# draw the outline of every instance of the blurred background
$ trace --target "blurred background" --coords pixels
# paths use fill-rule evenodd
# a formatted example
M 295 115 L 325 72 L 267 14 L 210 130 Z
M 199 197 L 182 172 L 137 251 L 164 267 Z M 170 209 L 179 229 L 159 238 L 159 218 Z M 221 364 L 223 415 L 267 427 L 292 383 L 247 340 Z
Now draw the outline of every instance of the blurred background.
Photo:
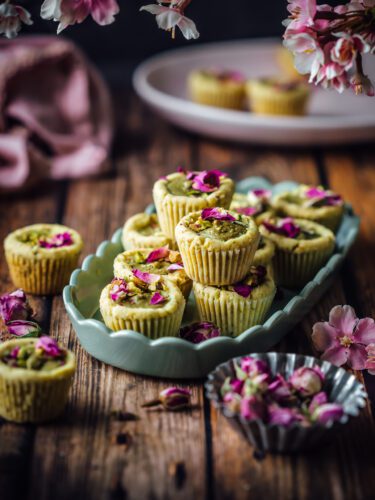
M 64 36 L 75 41 L 101 69 L 109 80 L 129 79 L 131 71 L 138 62 L 155 53 L 181 46 L 190 46 L 197 43 L 234 39 L 276 36 L 281 36 L 283 29 L 281 22 L 286 17 L 286 0 L 269 0 L 265 2 L 257 2 L 250 0 L 193 0 L 185 14 L 194 20 L 201 35 L 197 42 L 184 40 L 179 31 L 174 41 L 165 31 L 156 28 L 155 16 L 139 11 L 142 5 L 153 3 L 153 0 L 118 0 L 120 11 L 112 25 L 101 27 L 89 18 L 82 24 L 69 27 L 63 32 Z M 35 25 L 23 28 L 23 33 L 41 33 L 52 34 L 56 32 L 57 23 L 41 20 L 39 14 L 41 1 L 25 0 L 22 4 L 31 12 Z

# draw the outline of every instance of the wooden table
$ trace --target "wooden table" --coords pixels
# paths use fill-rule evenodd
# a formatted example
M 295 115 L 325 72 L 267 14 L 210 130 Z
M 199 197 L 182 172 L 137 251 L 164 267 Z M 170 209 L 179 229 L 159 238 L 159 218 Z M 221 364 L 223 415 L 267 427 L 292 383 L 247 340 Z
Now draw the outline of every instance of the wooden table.
M 190 412 L 172 413 L 140 409 L 141 403 L 156 396 L 170 382 L 133 375 L 105 365 L 90 357 L 79 345 L 64 309 L 61 297 L 31 299 L 45 331 L 73 349 L 78 359 L 78 369 L 69 403 L 63 416 L 54 423 L 38 426 L 0 423 L 0 496 L 1 500 L 18 498 L 34 500 L 83 499 L 229 499 L 374 499 L 375 489 L 374 459 L 375 455 L 375 436 L 370 404 L 331 444 L 312 453 L 293 456 L 268 456 L 261 461 L 254 457 L 252 448 L 232 430 L 225 419 L 212 408 L 205 397 L 202 383 L 187 383 L 192 390 L 195 407 Z M 375 316 L 375 217 L 374 204 L 375 182 L 375 148 L 369 145 L 342 149 L 292 150 L 219 144 L 175 130 L 153 115 L 129 91 L 116 92 L 117 134 L 110 172 L 105 177 L 45 184 L 29 194 L 0 198 L 0 235 L 3 239 L 11 230 L 35 222 L 60 222 L 79 230 L 85 242 L 85 254 L 94 252 L 99 243 L 110 236 L 131 215 L 142 210 L 151 200 L 151 187 L 156 179 L 182 165 L 196 169 L 222 168 L 237 180 L 252 175 L 263 175 L 274 181 L 293 179 L 301 182 L 328 185 L 342 194 L 362 217 L 361 234 L 342 272 L 331 289 L 300 325 L 294 329 L 276 349 L 307 354 L 313 353 L 310 338 L 313 322 L 326 318 L 332 305 L 349 303 L 354 306 L 359 316 Z M 12 291 L 12 287 L 2 253 L 0 257 L 1 292 Z M 115 414 L 117 410 L 138 415 L 133 421 Z

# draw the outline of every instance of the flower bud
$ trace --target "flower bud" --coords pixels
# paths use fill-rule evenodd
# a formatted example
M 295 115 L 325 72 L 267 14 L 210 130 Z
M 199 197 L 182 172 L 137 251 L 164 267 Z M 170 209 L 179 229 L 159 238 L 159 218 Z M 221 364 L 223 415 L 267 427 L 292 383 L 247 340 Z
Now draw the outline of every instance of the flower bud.
M 170 387 L 160 392 L 159 397 L 159 401 L 165 409 L 172 410 L 179 410 L 190 406 L 191 393 L 188 389 L 184 389 L 175 387 Z
M 312 416 L 312 420 L 324 424 L 339 420 L 343 415 L 343 409 L 341 405 L 333 403 L 328 403 L 317 407 L 314 412 Z
M 19 337 L 37 337 L 41 334 L 41 329 L 37 323 L 30 321 L 19 320 L 15 320 L 7 323 L 8 332 L 12 335 Z
M 5 323 L 16 320 L 25 320 L 33 313 L 28 303 L 26 295 L 22 289 L 18 289 L 14 291 L 14 292 L 0 296 L 0 315 L 3 319 Z
M 258 420 L 263 420 L 266 416 L 267 412 L 267 408 L 266 404 L 262 398 L 256 395 L 253 395 L 242 398 L 241 403 L 241 416 L 245 419 L 250 421 L 260 419 Z
M 311 396 L 319 392 L 322 388 L 322 384 L 324 380 L 324 374 L 318 366 L 311 368 L 305 366 L 295 370 L 289 380 L 292 387 L 303 396 Z
M 281 407 L 277 405 L 270 405 L 268 411 L 269 409 L 269 423 L 275 425 L 281 425 L 287 427 L 294 423 L 302 420 L 303 418 L 296 408 Z

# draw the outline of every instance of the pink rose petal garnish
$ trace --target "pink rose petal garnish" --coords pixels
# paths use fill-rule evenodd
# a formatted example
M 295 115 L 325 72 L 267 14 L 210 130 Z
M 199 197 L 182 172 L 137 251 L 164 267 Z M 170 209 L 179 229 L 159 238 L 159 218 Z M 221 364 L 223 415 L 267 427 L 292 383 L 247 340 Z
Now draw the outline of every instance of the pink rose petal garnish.
M 256 207 L 238 207 L 233 210 L 240 214 L 248 216 L 252 216 L 260 212 L 261 210 L 260 208 Z
M 37 342 L 35 346 L 36 349 L 41 349 L 44 353 L 45 354 L 52 357 L 58 357 L 62 354 L 62 350 L 59 346 L 56 340 L 48 336 L 42 336 Z
M 315 199 L 319 201 L 323 201 L 325 205 L 330 206 L 336 206 L 341 205 L 343 201 L 341 196 L 330 191 L 327 191 L 321 188 L 317 187 L 309 187 L 304 193 L 306 197 L 313 200 Z
M 147 284 L 153 284 L 159 281 L 160 279 L 160 275 L 143 272 L 137 269 L 136 269 L 132 271 L 132 272 L 135 277 Z
M 112 285 L 110 289 L 110 297 L 114 302 L 118 302 L 120 300 L 125 298 L 128 292 L 128 287 L 127 283 L 124 279 L 118 278 L 114 278 L 112 281 Z
M 268 231 L 290 238 L 295 238 L 301 233 L 301 229 L 293 220 L 293 219 L 288 217 L 280 220 L 275 225 L 270 221 L 263 221 L 262 224 Z
M 40 326 L 35 322 L 23 320 L 16 320 L 7 323 L 7 329 L 10 334 L 19 337 L 38 337 L 41 332 Z
M 179 270 L 183 270 L 184 269 L 183 265 L 176 263 L 174 263 L 170 265 L 167 269 L 167 271 L 171 272 Z
M 192 343 L 197 344 L 202 342 L 211 338 L 217 337 L 221 335 L 220 329 L 217 326 L 210 322 L 196 322 L 184 327 L 180 329 L 180 337 Z
M 281 425 L 287 427 L 294 423 L 302 420 L 303 419 L 302 415 L 298 413 L 297 409 L 293 408 L 283 407 L 276 405 L 270 405 L 269 410 L 269 423 L 272 425 Z
M 40 247 L 49 249 L 52 248 L 57 248 L 65 246 L 69 246 L 73 244 L 73 239 L 70 233 L 69 232 L 65 232 L 63 233 L 59 233 L 52 236 L 52 237 L 45 240 L 42 239 L 38 242 Z
M 168 257 L 170 251 L 169 250 L 168 246 L 165 246 L 161 247 L 151 251 L 147 257 L 146 262 L 147 263 L 152 263 L 152 262 L 160 260 L 165 259 Z
M 150 304 L 153 305 L 157 305 L 163 303 L 167 300 L 166 297 L 162 296 L 159 292 L 155 292 L 152 296 L 150 300 Z
M 10 358 L 13 359 L 17 359 L 20 349 L 20 348 L 21 347 L 17 346 L 15 347 L 14 347 L 10 353 Z
M 218 170 L 211 170 L 209 171 L 203 171 L 196 174 L 193 180 L 192 188 L 202 192 L 211 192 L 216 190 L 220 185 L 220 178 L 226 176 L 227 174 Z
M 224 209 L 220 208 L 214 208 L 216 207 L 212 208 L 207 208 L 202 210 L 201 215 L 202 219 L 205 220 L 212 220 L 212 219 L 216 220 L 229 221 L 234 221 L 237 219 L 229 213 Z
M 233 286 L 233 289 L 236 293 L 245 298 L 248 298 L 250 295 L 253 289 L 253 287 L 249 285 L 243 284 L 237 284 Z
M 6 323 L 13 320 L 26 320 L 31 314 L 31 309 L 27 301 L 26 295 L 22 289 L 18 289 L 9 294 L 5 294 L 0 297 L 0 316 L 4 321 Z
M 251 194 L 257 197 L 258 198 L 269 199 L 272 195 L 271 191 L 266 189 L 254 189 L 249 191 L 249 194 Z

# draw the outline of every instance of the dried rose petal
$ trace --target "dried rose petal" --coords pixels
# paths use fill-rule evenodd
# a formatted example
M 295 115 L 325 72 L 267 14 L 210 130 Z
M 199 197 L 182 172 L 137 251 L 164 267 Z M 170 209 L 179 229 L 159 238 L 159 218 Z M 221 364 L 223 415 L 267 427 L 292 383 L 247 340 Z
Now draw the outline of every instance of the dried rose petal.
M 37 342 L 35 346 L 35 349 L 39 349 L 43 351 L 47 356 L 56 357 L 62 356 L 61 355 L 63 351 L 59 346 L 56 340 L 48 336 L 42 336 Z
M 202 192 L 211 192 L 216 190 L 220 185 L 220 178 L 226 176 L 227 174 L 218 170 L 212 170 L 208 171 L 203 171 L 198 173 L 194 173 L 195 175 L 189 177 L 193 180 L 192 188 Z
M 153 284 L 159 281 L 160 279 L 160 275 L 143 272 L 137 269 L 136 269 L 132 271 L 132 272 L 135 277 L 147 284 Z
M 341 405 L 333 403 L 328 403 L 317 407 L 314 412 L 312 416 L 312 420 L 318 422 L 322 424 L 327 424 L 336 420 L 340 420 L 344 413 L 343 408 Z
M 253 287 L 249 285 L 243 284 L 237 284 L 233 286 L 233 289 L 236 293 L 245 298 L 248 298 L 250 295 L 253 289 Z
M 322 391 L 314 395 L 312 399 L 308 408 L 309 412 L 313 413 L 317 407 L 321 406 L 327 403 L 328 399 L 326 393 Z
M 180 329 L 180 337 L 190 342 L 197 344 L 206 340 L 217 337 L 221 335 L 220 329 L 210 322 L 196 322 Z
M 10 353 L 10 355 L 9 355 L 11 359 L 17 359 L 20 349 L 20 348 L 21 347 L 18 346 L 14 347 Z
M 270 221 L 263 221 L 262 224 L 268 231 L 290 238 L 296 238 L 300 234 L 301 230 L 299 226 L 295 224 L 292 218 L 287 218 L 279 220 L 277 224 L 274 224 Z
M 237 219 L 224 209 L 220 208 L 207 208 L 202 210 L 201 214 L 201 218 L 204 220 L 215 220 L 230 221 L 234 221 Z
M 176 263 L 174 263 L 170 265 L 167 269 L 167 271 L 171 272 L 179 270 L 183 270 L 184 269 L 183 265 Z
M 267 199 L 271 198 L 272 194 L 270 190 L 264 189 L 252 189 L 254 190 L 250 190 L 248 194 L 256 196 L 258 198 L 263 198 Z
M 267 407 L 265 401 L 258 396 L 252 395 L 251 396 L 243 397 L 241 401 L 241 417 L 245 419 L 250 421 L 259 419 L 262 420 L 266 418 L 267 412 Z
M 159 400 L 165 409 L 172 410 L 179 410 L 190 406 L 191 394 L 190 390 L 176 387 L 169 387 L 160 392 L 159 396 Z
M 110 289 L 110 297 L 114 302 L 118 302 L 120 300 L 125 299 L 129 291 L 127 282 L 124 279 L 120 278 L 114 278 L 112 281 L 112 285 Z
M 30 321 L 20 320 L 16 320 L 7 323 L 7 328 L 9 333 L 18 337 L 38 337 L 42 331 L 40 327 L 37 323 Z
M 298 412 L 296 408 L 281 407 L 277 405 L 270 405 L 268 409 L 269 411 L 269 423 L 275 425 L 279 425 L 287 427 L 294 423 L 302 420 L 304 418 Z
M 304 366 L 295 370 L 289 379 L 289 381 L 292 387 L 303 396 L 311 396 L 321 391 L 322 385 L 325 378 L 324 374 L 318 366 L 312 368 Z
M 150 304 L 153 305 L 157 305 L 163 303 L 167 300 L 164 296 L 157 292 L 155 292 L 152 296 L 150 300 Z
M 45 240 L 43 239 L 39 240 L 39 246 L 46 249 L 57 248 L 65 246 L 69 246 L 73 244 L 73 239 L 70 233 L 69 232 L 65 232 L 63 233 L 59 233 Z
M 146 262 L 147 263 L 152 263 L 152 262 L 160 260 L 165 259 L 168 257 L 170 251 L 169 250 L 168 246 L 165 246 L 161 247 L 151 251 L 147 257 Z
M 252 216 L 257 214 L 261 212 L 261 208 L 259 207 L 238 207 L 233 210 L 240 214 L 248 216 Z
M 319 204 L 323 204 L 327 206 L 337 206 L 343 203 L 342 197 L 340 195 L 336 194 L 331 191 L 327 191 L 321 188 L 317 187 L 311 187 L 304 191 L 304 195 L 308 198 L 312 200 L 311 206 L 313 206 L 315 202 L 319 202 Z
M 28 303 L 26 295 L 22 289 L 18 289 L 9 294 L 5 294 L 0 297 L 0 315 L 4 321 L 6 323 L 13 320 L 25 320 L 31 315 L 32 311 Z
M 269 385 L 268 390 L 271 395 L 275 401 L 280 402 L 289 400 L 292 396 L 290 387 L 288 383 L 285 379 L 281 374 L 276 374 L 274 379 Z

